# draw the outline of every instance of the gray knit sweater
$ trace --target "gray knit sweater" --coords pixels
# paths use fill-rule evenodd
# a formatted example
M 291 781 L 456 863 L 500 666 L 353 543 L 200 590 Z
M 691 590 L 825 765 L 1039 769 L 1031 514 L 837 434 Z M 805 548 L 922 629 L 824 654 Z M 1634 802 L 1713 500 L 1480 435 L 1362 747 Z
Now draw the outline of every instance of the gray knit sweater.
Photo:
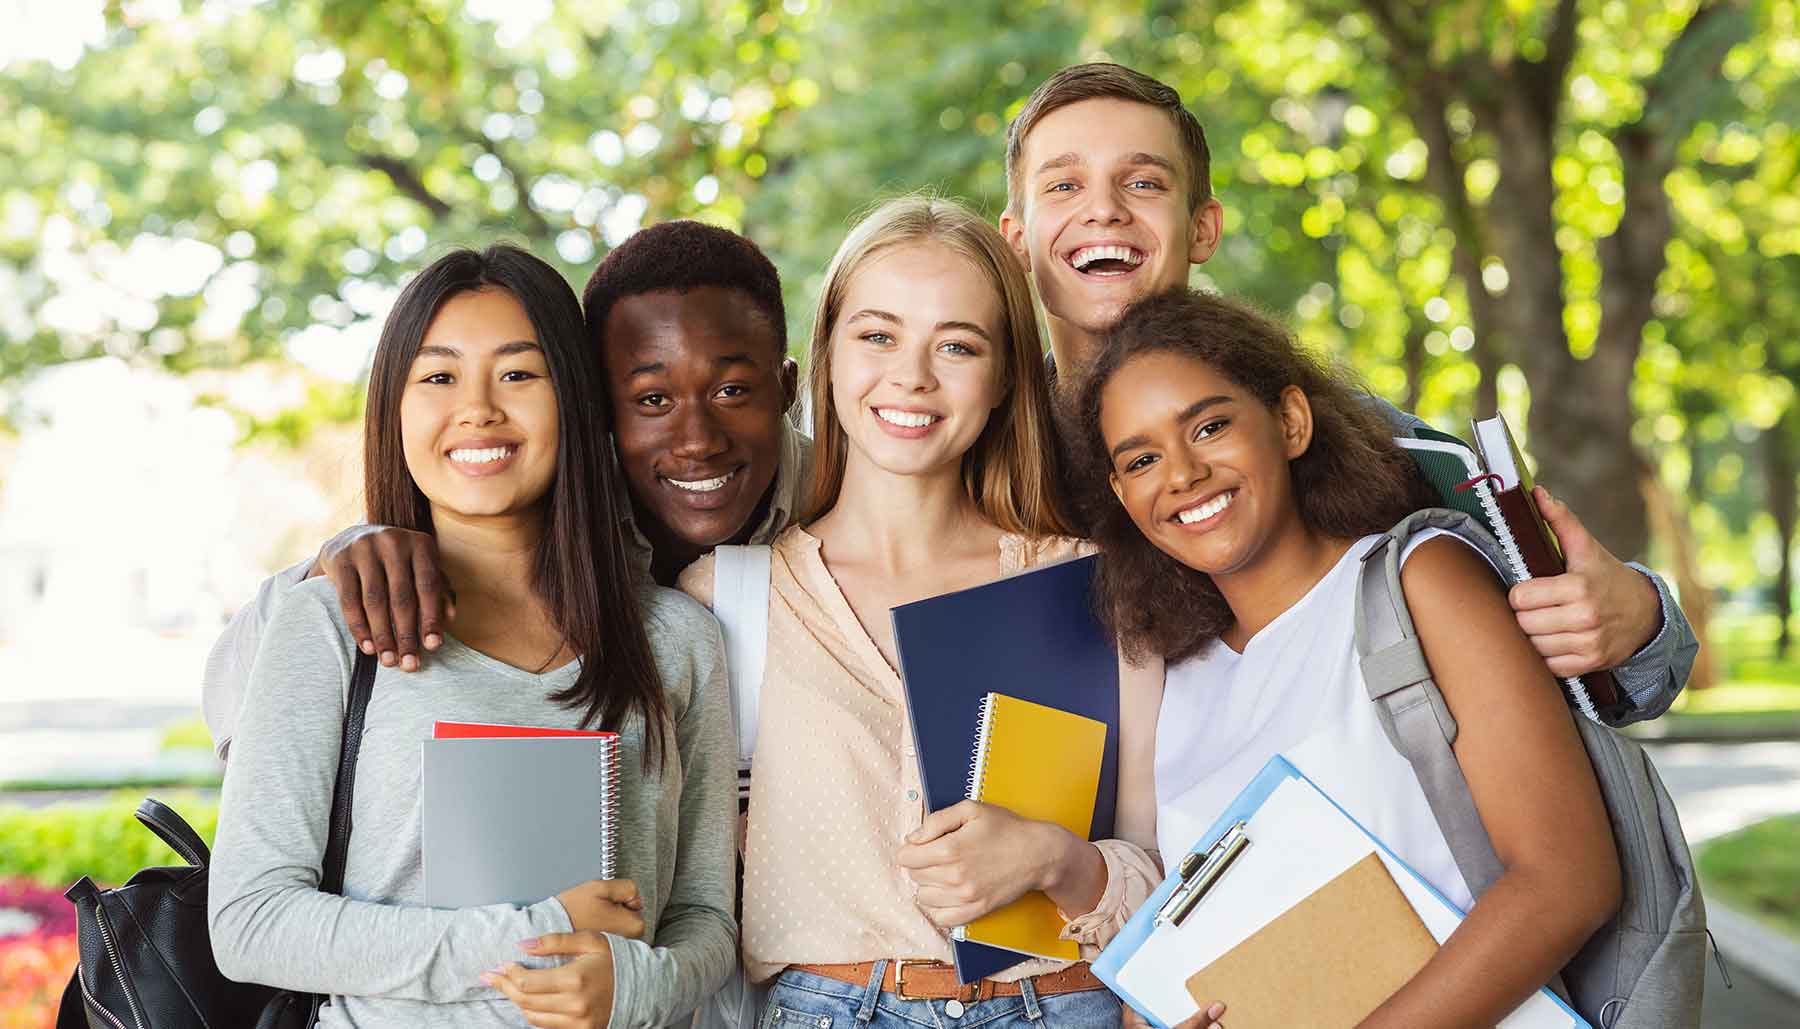
M 332 995 L 321 1024 L 335 1028 L 526 1025 L 516 1006 L 478 981 L 483 970 L 524 958 L 517 941 L 570 928 L 566 912 L 553 897 L 521 909 L 503 905 L 457 910 L 423 908 L 419 802 L 421 746 L 438 719 L 574 728 L 579 714 L 545 699 L 579 674 L 575 663 L 540 676 L 505 664 L 449 639 L 412 674 L 383 668 L 377 674 L 359 758 L 344 897 L 317 890 L 352 662 L 352 643 L 330 583 L 319 577 L 286 594 L 259 649 L 228 765 L 211 876 L 208 914 L 215 957 L 227 977 Z M 643 773 L 644 725 L 634 718 L 622 731 L 619 874 L 636 882 L 644 900 L 647 942 L 609 936 L 615 968 L 614 1029 L 658 1026 L 679 1020 L 720 985 L 735 963 L 736 928 L 732 917 L 735 757 L 720 631 L 711 616 L 690 597 L 655 587 L 642 593 L 647 628 L 672 718 L 660 772 Z

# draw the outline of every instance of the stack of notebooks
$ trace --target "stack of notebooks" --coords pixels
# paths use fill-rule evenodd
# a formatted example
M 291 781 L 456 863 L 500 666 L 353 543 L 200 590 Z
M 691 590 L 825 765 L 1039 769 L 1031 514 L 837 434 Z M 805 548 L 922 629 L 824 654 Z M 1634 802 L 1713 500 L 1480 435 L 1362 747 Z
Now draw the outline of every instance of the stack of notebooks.
M 422 839 L 425 905 L 436 908 L 465 908 L 492 904 L 531 905 L 588 880 L 615 878 L 618 825 L 619 741 L 616 733 L 439 721 L 433 738 L 422 743 Z
M 1118 759 L 1119 684 L 1117 652 L 1094 614 L 1090 594 L 1097 556 L 1032 569 L 1002 580 L 894 608 L 892 616 L 926 805 L 940 811 L 972 796 L 1032 818 L 1054 820 L 1082 839 L 1099 840 L 1114 836 Z M 952 934 L 958 981 L 969 983 L 1011 967 L 1033 956 L 1075 958 L 1075 944 L 1059 939 L 1064 922 L 1048 898 L 1037 892 Z
M 1509 571 L 1516 581 L 1560 575 L 1566 570 L 1563 556 L 1532 495 L 1533 481 L 1524 457 L 1502 415 L 1471 423 L 1478 450 L 1473 451 L 1452 436 L 1423 429 L 1417 436 L 1396 437 L 1396 442 L 1408 451 L 1445 506 L 1466 512 L 1483 524 L 1498 541 L 1510 564 Z M 1599 721 L 1602 715 L 1616 719 L 1629 704 L 1609 671 L 1562 679 L 1563 686 L 1575 705 L 1587 716 Z

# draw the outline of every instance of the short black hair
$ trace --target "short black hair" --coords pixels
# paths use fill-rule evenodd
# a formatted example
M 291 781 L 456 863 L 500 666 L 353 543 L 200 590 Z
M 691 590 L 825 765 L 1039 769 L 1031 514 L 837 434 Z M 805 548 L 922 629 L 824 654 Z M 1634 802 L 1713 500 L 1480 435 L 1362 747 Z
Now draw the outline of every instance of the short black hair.
M 781 356 L 787 352 L 787 328 L 779 274 L 767 255 L 748 238 L 724 228 L 691 220 L 673 220 L 642 229 L 611 250 L 589 278 L 581 301 L 589 340 L 597 345 L 603 342 L 605 324 L 613 307 L 621 300 L 648 293 L 666 291 L 684 293 L 704 286 L 740 290 L 769 322 Z

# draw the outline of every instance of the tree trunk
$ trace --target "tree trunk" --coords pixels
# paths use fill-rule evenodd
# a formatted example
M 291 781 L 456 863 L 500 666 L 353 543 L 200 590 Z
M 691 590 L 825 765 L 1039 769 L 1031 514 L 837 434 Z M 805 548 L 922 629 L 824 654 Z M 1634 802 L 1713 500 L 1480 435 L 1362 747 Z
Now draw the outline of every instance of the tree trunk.
M 1490 207 L 1507 215 L 1491 220 L 1492 238 L 1509 275 L 1507 303 L 1511 350 L 1530 387 L 1529 447 L 1543 462 L 1542 479 L 1572 507 L 1598 539 L 1622 559 L 1642 556 L 1649 536 L 1642 503 L 1638 503 L 1637 473 L 1632 461 L 1630 383 L 1635 347 L 1627 359 L 1577 361 L 1571 353 L 1564 325 L 1565 294 L 1554 212 L 1556 190 L 1553 179 L 1555 105 L 1542 99 L 1550 86 L 1532 77 L 1548 74 L 1548 69 L 1525 64 L 1514 69 L 1510 85 L 1483 110 L 1494 136 L 1501 175 Z M 1472 292 L 1483 288 L 1478 277 L 1467 285 Z
M 1476 392 L 1471 418 L 1487 418 L 1499 411 L 1498 378 L 1503 365 L 1493 340 L 1485 340 L 1478 336 L 1472 354 L 1480 376 Z
M 1785 659 L 1792 645 L 1791 625 L 1793 610 L 1793 558 L 1797 517 L 1800 513 L 1800 495 L 1796 481 L 1795 439 L 1800 436 L 1800 413 L 1791 407 L 1781 420 L 1764 434 L 1764 469 L 1769 508 L 1776 522 L 1779 545 L 1779 566 L 1775 582 L 1775 606 L 1780 621 L 1776 653 L 1777 659 Z
M 1709 588 L 1700 578 L 1697 540 L 1690 521 L 1676 499 L 1661 481 L 1648 460 L 1637 455 L 1630 463 L 1641 478 L 1641 492 L 1649 522 L 1658 536 L 1668 543 L 1674 566 L 1675 587 L 1679 595 L 1681 609 L 1686 616 L 1700 645 L 1687 685 L 1688 690 L 1702 690 L 1717 684 L 1719 677 L 1716 656 L 1707 643 L 1713 599 Z

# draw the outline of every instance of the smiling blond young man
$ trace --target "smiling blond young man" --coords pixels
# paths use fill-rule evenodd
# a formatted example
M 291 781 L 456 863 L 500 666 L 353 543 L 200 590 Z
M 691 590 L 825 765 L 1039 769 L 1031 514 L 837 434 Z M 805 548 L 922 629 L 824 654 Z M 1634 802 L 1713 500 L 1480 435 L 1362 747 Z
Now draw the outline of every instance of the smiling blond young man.
M 1008 202 L 999 227 L 1026 269 L 1049 326 L 1052 391 L 1060 395 L 1096 357 L 1102 334 L 1132 300 L 1188 283 L 1190 269 L 1215 255 L 1222 235 L 1223 209 L 1210 187 L 1211 159 L 1202 125 L 1168 85 L 1119 64 L 1091 63 L 1067 67 L 1035 89 L 1007 130 L 1006 162 Z M 1568 559 L 1568 573 L 1515 586 L 1509 597 L 1520 624 L 1556 675 L 1577 675 L 1611 667 L 1633 702 L 1628 722 L 1661 715 L 1684 686 L 1698 646 L 1692 630 L 1661 579 L 1640 565 L 1622 563 L 1590 535 L 1570 509 L 1543 493 L 1538 500 Z M 1426 423 L 1377 400 L 1397 434 L 1410 434 Z

